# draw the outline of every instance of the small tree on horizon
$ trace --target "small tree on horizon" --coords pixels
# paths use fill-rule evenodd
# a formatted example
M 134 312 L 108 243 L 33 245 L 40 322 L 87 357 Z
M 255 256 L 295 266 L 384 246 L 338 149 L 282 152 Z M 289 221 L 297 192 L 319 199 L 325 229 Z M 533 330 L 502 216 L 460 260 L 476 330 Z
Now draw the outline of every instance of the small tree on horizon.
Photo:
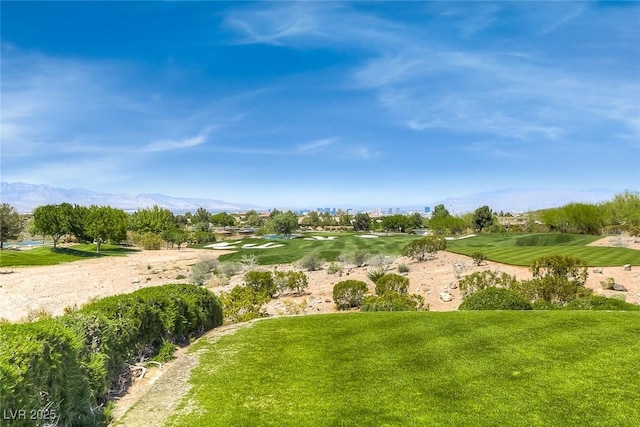
M 17 239 L 23 229 L 23 225 L 18 213 L 14 207 L 7 203 L 2 203 L 0 206 L 0 250 L 4 249 L 4 242 L 11 239 Z

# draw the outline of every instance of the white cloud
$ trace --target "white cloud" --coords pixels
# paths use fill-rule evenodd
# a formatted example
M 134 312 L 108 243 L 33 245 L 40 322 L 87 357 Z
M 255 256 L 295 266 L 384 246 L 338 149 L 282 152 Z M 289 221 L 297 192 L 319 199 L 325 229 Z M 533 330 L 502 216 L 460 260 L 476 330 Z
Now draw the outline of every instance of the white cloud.
M 154 141 L 147 145 L 142 151 L 150 152 L 171 150 L 184 149 L 200 145 L 206 143 L 208 136 L 215 127 L 209 127 L 193 137 L 189 137 L 180 139 L 166 139 Z
M 298 145 L 296 150 L 301 153 L 316 152 L 326 147 L 331 145 L 338 140 L 336 138 L 324 138 L 326 139 L 321 139 Z

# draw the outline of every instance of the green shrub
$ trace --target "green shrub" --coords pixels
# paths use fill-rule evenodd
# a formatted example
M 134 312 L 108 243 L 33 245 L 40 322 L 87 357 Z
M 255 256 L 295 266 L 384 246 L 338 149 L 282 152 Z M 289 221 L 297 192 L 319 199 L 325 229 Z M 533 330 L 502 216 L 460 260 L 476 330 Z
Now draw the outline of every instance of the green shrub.
M 327 269 L 327 273 L 330 274 L 334 274 L 341 273 L 343 270 L 342 266 L 338 263 L 334 262 L 331 262 Z
M 583 297 L 576 299 L 564 307 L 564 309 L 571 310 L 597 310 L 620 311 L 640 311 L 640 306 L 638 305 L 632 304 L 616 298 L 608 298 L 603 296 L 593 295 Z
M 486 256 L 484 253 L 480 252 L 473 252 L 471 256 L 475 265 L 479 266 L 486 260 Z
M 242 286 L 236 286 L 229 292 L 224 292 L 220 294 L 220 299 L 222 303 L 224 319 L 229 323 L 234 323 L 247 321 L 255 318 L 267 316 L 266 312 L 262 308 L 270 299 L 266 293 L 261 292 L 259 293 L 250 288 Z
M 161 249 L 164 242 L 162 238 L 158 235 L 154 233 L 145 233 L 140 236 L 138 241 L 138 245 L 142 247 L 143 249 L 148 250 L 157 250 Z
M 503 272 L 501 273 L 486 270 L 479 272 L 475 272 L 460 279 L 458 285 L 463 298 L 484 289 L 494 287 L 513 288 L 517 280 L 515 276 L 511 276 Z
M 601 281 L 600 282 L 602 289 L 608 290 L 612 290 L 615 284 L 615 280 L 612 276 Z
M 586 261 L 574 257 L 559 255 L 553 255 L 538 258 L 531 266 L 530 269 L 535 279 L 540 279 L 546 277 L 564 278 L 565 280 L 578 285 L 584 285 L 588 276 L 588 267 Z
M 110 387 L 116 383 L 127 362 L 131 362 L 140 354 L 151 356 L 168 341 L 178 343 L 222 323 L 222 312 L 219 300 L 212 292 L 192 285 L 167 285 L 142 289 L 133 293 L 104 298 L 58 318 L 26 324 L 0 324 L 0 391 L 3 407 L 41 410 L 46 403 L 42 399 L 51 401 L 60 417 L 55 425 L 96 425 L 104 421 L 104 415 L 93 414 L 89 408 L 98 406 L 98 401 L 103 401 Z M 29 423 L 16 425 L 33 425 Z
M 244 274 L 244 285 L 259 294 L 264 294 L 271 298 L 275 296 L 278 290 L 275 282 L 272 273 L 268 271 L 251 271 Z
M 440 236 L 427 236 L 412 241 L 403 248 L 402 255 L 419 261 L 423 261 L 426 259 L 433 258 L 438 251 L 446 249 L 446 241 L 444 237 Z
M 375 282 L 375 291 L 377 295 L 381 295 L 388 292 L 392 292 L 397 293 L 402 295 L 406 295 L 408 290 L 409 284 L 409 278 L 395 274 L 386 274 Z
M 366 283 L 362 281 L 354 280 L 345 280 L 335 284 L 333 288 L 333 299 L 339 310 L 352 308 L 353 307 L 359 307 L 365 294 L 368 290 Z
M 215 270 L 217 274 L 226 277 L 231 277 L 239 273 L 242 269 L 243 264 L 239 263 L 231 261 L 228 261 L 217 264 Z M 244 264 L 245 266 L 249 267 L 249 264 Z M 246 261 L 249 262 L 251 261 Z
M 549 276 L 545 276 L 541 278 L 537 278 L 515 282 L 510 288 L 518 293 L 531 302 L 542 300 L 558 306 L 563 306 L 578 298 L 590 295 L 592 290 L 584 286 L 571 281 L 563 277 Z
M 283 293 L 288 291 L 300 294 L 308 287 L 308 278 L 303 272 L 289 271 L 276 271 L 274 274 L 274 281 L 278 292 Z
M 298 268 L 308 271 L 315 271 L 320 269 L 324 263 L 324 261 L 319 255 L 314 253 L 311 253 L 304 256 L 298 260 L 297 264 Z
M 381 278 L 386 275 L 386 271 L 382 268 L 378 267 L 373 267 L 375 268 L 370 268 L 367 272 L 367 278 L 373 282 L 374 284 Z
M 428 306 L 425 307 L 423 297 L 416 294 L 407 295 L 389 291 L 391 292 L 386 292 L 381 295 L 364 296 L 361 307 L 361 311 L 365 312 L 380 311 L 409 311 L 428 310 Z
M 402 263 L 400 264 L 398 264 L 397 269 L 399 273 L 407 273 L 411 270 L 410 269 L 406 264 Z
M 542 300 L 538 300 L 531 303 L 531 305 L 533 310 L 556 310 L 560 308 L 556 305 L 546 301 Z
M 489 287 L 478 291 L 467 297 L 459 306 L 458 310 L 532 310 L 531 304 L 519 294 L 509 289 L 493 287 Z
M 24 409 L 28 415 L 43 409 L 51 401 L 52 419 L 45 420 L 56 425 L 90 425 L 93 417 L 89 408 L 94 401 L 91 397 L 89 383 L 84 371 L 85 369 L 79 356 L 82 349 L 82 343 L 78 337 L 53 318 L 33 323 L 15 324 L 3 324 L 0 328 L 0 396 L 3 410 L 13 410 Z M 35 423 L 27 415 L 26 419 L 10 421 L 12 426 L 31 426 Z

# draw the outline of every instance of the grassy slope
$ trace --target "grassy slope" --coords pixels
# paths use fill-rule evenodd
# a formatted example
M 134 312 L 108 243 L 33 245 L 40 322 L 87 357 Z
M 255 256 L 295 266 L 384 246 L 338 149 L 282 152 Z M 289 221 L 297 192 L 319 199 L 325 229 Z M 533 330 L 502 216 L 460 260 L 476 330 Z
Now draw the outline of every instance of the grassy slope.
M 327 261 L 334 261 L 342 253 L 361 249 L 373 254 L 399 255 L 403 247 L 412 240 L 421 236 L 409 235 L 395 235 L 376 238 L 361 238 L 349 233 L 336 234 L 337 239 L 331 240 L 314 241 L 302 239 L 279 240 L 247 239 L 242 243 L 251 243 L 262 244 L 270 242 L 285 245 L 279 248 L 251 250 L 244 249 L 232 254 L 227 254 L 220 257 L 221 261 L 239 261 L 244 254 L 255 254 L 259 264 L 268 265 L 294 262 L 309 253 L 317 253 Z M 319 236 L 326 237 L 330 234 L 318 233 Z M 312 233 L 308 236 L 317 235 Z
M 124 255 L 137 250 L 118 246 L 106 245 L 101 245 L 101 253 L 96 253 L 96 245 L 92 244 L 83 244 L 64 248 L 59 248 L 54 251 L 51 247 L 43 247 L 20 251 L 4 251 L 0 253 L 0 267 L 15 266 L 35 266 L 52 265 L 84 259 L 97 258 L 99 257 Z
M 263 321 L 215 343 L 201 342 L 195 346 L 206 350 L 192 376 L 193 389 L 180 405 L 199 408 L 194 411 L 177 411 L 169 424 L 174 426 L 249 425 L 299 426 L 354 425 L 410 425 L 537 426 L 559 425 L 640 426 L 637 370 L 640 365 L 640 313 L 602 312 L 450 312 L 446 313 L 372 313 L 284 318 Z
M 620 266 L 626 264 L 640 265 L 640 251 L 624 248 L 584 246 L 602 237 L 596 236 L 557 234 L 484 234 L 475 237 L 448 242 L 447 250 L 458 254 L 470 255 L 475 252 L 483 252 L 489 260 L 507 264 L 518 265 L 531 265 L 534 260 L 542 256 L 555 255 L 566 255 L 585 259 L 590 266 Z

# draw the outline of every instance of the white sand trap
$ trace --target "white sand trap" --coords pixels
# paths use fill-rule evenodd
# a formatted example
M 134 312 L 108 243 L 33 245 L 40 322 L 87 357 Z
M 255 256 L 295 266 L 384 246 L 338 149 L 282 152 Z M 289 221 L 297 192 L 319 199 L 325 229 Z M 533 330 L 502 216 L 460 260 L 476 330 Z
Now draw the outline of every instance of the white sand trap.
M 238 243 L 239 242 L 223 242 L 219 243 L 216 243 L 204 246 L 206 248 L 221 250 L 228 249 L 237 249 L 237 246 L 234 245 Z
M 477 235 L 475 234 L 469 234 L 471 235 L 467 235 L 459 237 L 445 237 L 445 240 L 460 240 L 469 238 L 474 237 Z
M 367 238 L 379 238 L 379 236 L 375 235 L 357 235 L 354 237 Z
M 304 238 L 304 240 L 314 241 L 317 239 L 311 238 Z
M 262 245 L 256 246 L 252 246 L 246 249 L 268 249 L 280 247 L 285 246 L 282 244 L 267 243 Z
M 326 236 L 328 237 L 320 236 L 314 236 L 310 239 L 313 240 L 333 240 L 337 238 L 336 236 Z

